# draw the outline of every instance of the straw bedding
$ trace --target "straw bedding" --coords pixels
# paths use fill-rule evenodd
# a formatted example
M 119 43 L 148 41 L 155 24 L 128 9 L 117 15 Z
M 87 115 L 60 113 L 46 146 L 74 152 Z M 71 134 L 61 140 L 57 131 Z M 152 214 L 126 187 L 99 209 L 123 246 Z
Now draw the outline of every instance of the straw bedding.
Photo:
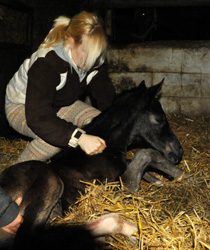
M 181 142 L 185 152 L 184 157 L 179 166 L 194 178 L 193 182 L 189 183 L 184 183 L 181 179 L 170 181 L 159 175 L 165 186 L 158 187 L 142 181 L 140 190 L 137 195 L 129 193 L 124 186 L 122 182 L 106 183 L 100 183 L 96 180 L 92 183 L 84 183 L 86 186 L 86 194 L 79 194 L 79 198 L 75 205 L 70 207 L 64 218 L 57 218 L 51 223 L 62 223 L 81 224 L 111 212 L 119 214 L 125 219 L 138 225 L 138 233 L 131 239 L 118 235 L 105 238 L 108 249 L 140 249 L 144 250 L 183 249 L 191 250 L 210 249 L 210 150 L 209 146 L 210 142 L 209 123 L 210 117 L 191 117 L 170 115 L 168 118 L 173 130 Z M 13 163 L 28 142 L 23 140 L 19 140 L 9 141 L 4 138 L 0 138 L 0 171 Z M 132 158 L 136 150 L 128 151 L 128 158 Z

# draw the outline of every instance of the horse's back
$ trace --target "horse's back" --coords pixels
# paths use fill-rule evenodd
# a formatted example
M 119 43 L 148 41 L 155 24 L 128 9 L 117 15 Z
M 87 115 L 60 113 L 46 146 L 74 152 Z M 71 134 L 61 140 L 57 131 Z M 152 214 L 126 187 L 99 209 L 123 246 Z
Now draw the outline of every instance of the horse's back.
M 13 165 L 7 168 L 1 173 L 0 178 L 0 184 L 2 188 L 3 188 L 12 196 L 13 192 L 15 192 L 19 194 L 19 195 L 24 193 L 33 183 L 34 181 L 40 177 L 40 176 L 45 175 L 49 176 L 49 174 L 52 175 L 51 171 L 47 165 L 46 163 L 38 161 L 26 161 L 28 162 L 24 162 Z
M 78 183 L 81 180 L 87 181 L 91 181 L 95 179 L 102 181 L 107 180 L 111 181 L 115 180 L 120 174 L 124 172 L 126 167 L 126 163 L 122 161 L 121 157 L 117 157 L 115 154 L 111 153 L 107 150 L 100 154 L 94 155 L 88 155 L 84 153 L 81 149 L 73 150 L 70 149 L 64 152 L 59 156 L 54 159 L 50 164 L 55 172 L 62 180 L 67 179 L 69 180 L 74 179 L 74 184 L 78 179 Z

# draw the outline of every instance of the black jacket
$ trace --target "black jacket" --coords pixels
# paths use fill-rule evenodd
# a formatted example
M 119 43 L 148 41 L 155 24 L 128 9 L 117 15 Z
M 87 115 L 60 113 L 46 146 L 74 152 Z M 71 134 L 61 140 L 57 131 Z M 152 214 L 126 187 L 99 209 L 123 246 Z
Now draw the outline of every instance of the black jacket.
M 61 107 L 67 106 L 72 104 L 79 99 L 83 99 L 86 95 L 90 97 L 94 107 L 95 107 L 102 111 L 111 105 L 115 97 L 115 91 L 107 72 L 106 65 L 104 64 L 100 67 L 87 72 L 85 78 L 80 82 L 77 72 L 64 60 L 56 54 L 54 50 L 45 50 L 47 49 L 38 51 L 32 55 L 30 59 L 26 59 L 9 83 L 7 87 L 7 92 L 6 99 L 13 103 L 25 103 L 26 115 L 26 120 L 28 125 L 33 131 L 37 135 L 45 141 L 52 145 L 59 147 L 65 147 L 67 146 L 73 132 L 77 127 L 71 123 L 59 118 L 56 114 Z

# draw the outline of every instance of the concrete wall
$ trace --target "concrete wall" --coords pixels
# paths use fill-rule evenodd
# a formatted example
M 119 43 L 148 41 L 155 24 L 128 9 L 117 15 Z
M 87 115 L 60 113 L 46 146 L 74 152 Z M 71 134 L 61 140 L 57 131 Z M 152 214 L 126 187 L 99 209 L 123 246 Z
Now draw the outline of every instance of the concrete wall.
M 179 113 L 194 115 L 210 115 L 210 41 L 198 41 L 192 42 L 188 41 L 179 42 L 148 42 L 143 44 L 131 45 L 129 47 L 118 49 L 113 48 L 109 50 L 108 57 L 110 76 L 115 84 L 117 92 L 121 92 L 122 90 L 139 84 L 142 80 L 146 81 L 147 87 L 157 83 L 165 77 L 165 83 L 162 90 L 162 95 L 161 102 L 165 111 L 169 113 Z

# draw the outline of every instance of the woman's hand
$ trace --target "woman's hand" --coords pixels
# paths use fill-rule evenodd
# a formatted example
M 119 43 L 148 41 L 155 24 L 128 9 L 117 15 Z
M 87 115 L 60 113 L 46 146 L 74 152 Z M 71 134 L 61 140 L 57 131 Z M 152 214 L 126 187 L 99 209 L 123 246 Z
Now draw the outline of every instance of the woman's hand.
M 100 137 L 87 134 L 83 134 L 81 138 L 78 143 L 78 144 L 85 153 L 89 155 L 93 155 L 98 154 L 103 152 L 103 151 L 106 147 L 106 142 L 102 139 Z
M 20 211 L 19 213 L 15 220 L 13 221 L 9 224 L 1 228 L 4 230 L 4 231 L 10 234 L 15 234 L 17 230 L 23 221 L 23 218 L 21 214 L 20 215 Z M 22 197 L 18 197 L 15 201 L 18 205 L 18 206 L 20 205 L 22 201 Z

